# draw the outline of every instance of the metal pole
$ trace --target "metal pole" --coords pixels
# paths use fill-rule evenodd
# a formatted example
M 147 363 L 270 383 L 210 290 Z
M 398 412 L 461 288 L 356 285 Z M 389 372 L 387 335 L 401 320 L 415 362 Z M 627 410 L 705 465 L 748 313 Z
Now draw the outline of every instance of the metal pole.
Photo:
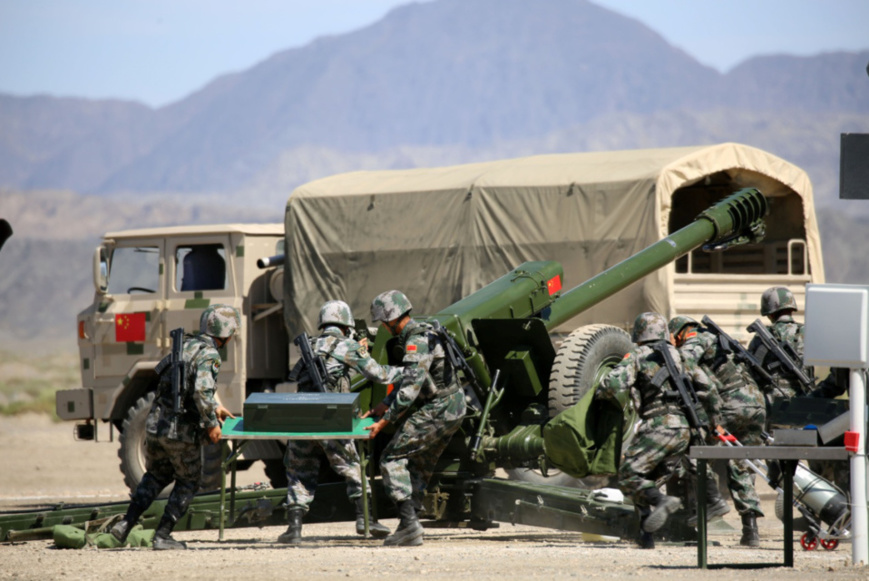
M 869 515 L 867 515 L 867 482 L 866 435 L 866 391 L 864 369 L 850 369 L 850 431 L 857 433 L 857 451 L 853 453 L 850 459 L 852 516 L 852 565 L 869 564 Z

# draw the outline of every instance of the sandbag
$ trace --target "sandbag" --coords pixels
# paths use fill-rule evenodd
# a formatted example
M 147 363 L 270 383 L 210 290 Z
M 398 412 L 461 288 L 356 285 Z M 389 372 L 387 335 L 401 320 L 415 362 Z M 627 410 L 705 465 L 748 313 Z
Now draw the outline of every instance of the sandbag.
M 155 531 L 151 529 L 146 530 L 140 524 L 133 527 L 124 543 L 119 542 L 111 533 L 100 530 L 89 534 L 83 529 L 70 525 L 54 525 L 53 530 L 53 539 L 57 548 L 66 549 L 79 549 L 89 546 L 104 549 L 118 548 L 126 546 L 135 547 L 152 547 Z

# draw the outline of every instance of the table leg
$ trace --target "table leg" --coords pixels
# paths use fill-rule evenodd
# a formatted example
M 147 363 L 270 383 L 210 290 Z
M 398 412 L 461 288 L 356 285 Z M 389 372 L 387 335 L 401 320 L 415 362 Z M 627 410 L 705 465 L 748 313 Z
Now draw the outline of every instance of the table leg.
M 362 441 L 358 447 L 360 459 L 360 473 L 362 484 L 362 502 L 364 529 L 364 539 L 370 539 L 369 507 L 367 469 L 368 465 L 368 460 L 366 452 L 366 443 Z
M 234 520 L 235 492 L 237 459 L 248 441 L 239 442 L 235 440 L 222 440 L 221 483 L 219 527 L 219 540 L 223 540 L 226 521 L 226 470 L 231 465 L 230 513 L 231 520 Z M 232 447 L 230 450 L 230 443 Z
M 698 567 L 702 569 L 707 569 L 707 524 L 706 520 L 707 494 L 707 463 L 705 459 L 697 459 L 697 488 L 696 492 L 697 500 L 697 511 L 698 561 Z
M 221 445 L 221 483 L 220 504 L 219 527 L 219 541 L 224 540 L 225 514 L 226 478 L 225 467 L 225 463 L 228 453 L 229 444 L 226 440 L 222 440 Z
M 231 463 L 231 479 L 230 502 L 230 522 L 234 522 L 235 516 L 235 495 L 236 491 L 237 469 L 237 460 L 238 454 L 233 454 L 233 459 Z M 224 472 L 224 479 L 225 477 L 225 470 Z
M 797 461 L 791 460 L 781 460 L 783 476 L 783 505 L 784 512 L 783 516 L 784 538 L 784 566 L 789 567 L 794 567 L 793 530 L 793 479 Z

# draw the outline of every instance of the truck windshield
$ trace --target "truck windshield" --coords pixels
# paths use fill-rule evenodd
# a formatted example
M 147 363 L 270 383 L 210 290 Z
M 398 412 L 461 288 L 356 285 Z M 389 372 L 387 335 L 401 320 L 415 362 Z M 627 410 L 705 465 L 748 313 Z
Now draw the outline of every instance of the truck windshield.
M 112 294 L 155 293 L 159 287 L 159 251 L 157 247 L 117 247 L 112 253 L 109 275 L 108 292 Z

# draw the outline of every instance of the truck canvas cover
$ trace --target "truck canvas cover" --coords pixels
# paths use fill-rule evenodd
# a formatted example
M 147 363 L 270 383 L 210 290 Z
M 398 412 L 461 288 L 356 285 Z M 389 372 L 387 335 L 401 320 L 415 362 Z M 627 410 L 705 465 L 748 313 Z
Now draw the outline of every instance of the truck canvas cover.
M 287 261 L 285 279 L 285 320 L 291 332 L 314 331 L 319 308 L 327 299 L 347 300 L 357 317 L 368 319 L 370 300 L 382 291 L 400 289 L 411 299 L 416 314 L 434 314 L 526 261 L 557 260 L 564 266 L 564 289 L 571 288 L 667 235 L 673 193 L 724 171 L 736 188 L 756 187 L 769 197 L 796 193 L 802 199 L 809 256 L 817 280 L 823 280 L 820 246 L 814 215 L 811 183 L 803 170 L 767 152 L 741 144 L 729 143 L 707 146 L 547 155 L 437 168 L 346 173 L 306 183 L 291 193 L 286 210 Z M 571 320 L 561 330 L 568 331 L 584 323 L 607 323 L 628 327 L 636 314 L 648 310 L 671 314 L 673 266 L 652 274 Z

